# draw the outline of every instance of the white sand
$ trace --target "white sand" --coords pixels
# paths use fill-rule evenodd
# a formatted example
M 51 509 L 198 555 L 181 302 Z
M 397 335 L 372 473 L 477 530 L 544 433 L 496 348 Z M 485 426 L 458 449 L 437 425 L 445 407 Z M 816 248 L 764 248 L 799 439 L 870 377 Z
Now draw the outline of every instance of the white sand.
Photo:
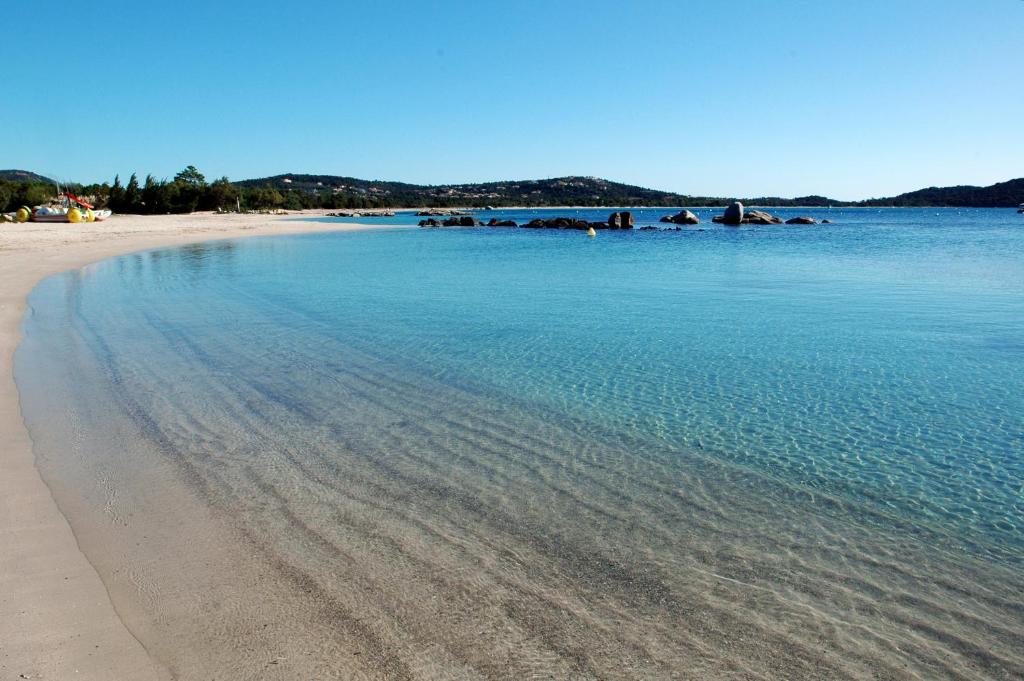
M 99 224 L 0 224 L 0 678 L 89 679 L 168 679 L 172 675 L 155 662 L 121 622 L 97 573 L 79 549 L 76 539 L 35 467 L 30 438 L 23 423 L 12 368 L 13 355 L 20 338 L 20 327 L 28 293 L 44 277 L 123 253 L 202 240 L 310 232 L 367 229 L 374 225 L 346 225 L 293 220 L 294 216 L 229 215 L 199 214 L 183 216 L 118 216 Z

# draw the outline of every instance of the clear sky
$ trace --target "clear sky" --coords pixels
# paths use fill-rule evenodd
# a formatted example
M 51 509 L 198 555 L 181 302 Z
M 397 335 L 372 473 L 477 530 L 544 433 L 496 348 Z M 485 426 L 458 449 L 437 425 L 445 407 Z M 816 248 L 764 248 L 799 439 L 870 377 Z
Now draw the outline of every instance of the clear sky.
M 591 175 L 688 194 L 748 196 L 824 194 L 844 200 L 889 195 L 930 185 L 983 184 L 1024 176 L 1024 4 L 1021 0 L 753 1 L 406 2 L 228 1 L 104 2 L 9 2 L 3 11 L 0 123 L 0 168 L 20 168 L 82 182 L 110 180 L 115 173 L 169 177 L 190 163 L 211 177 L 252 178 L 289 171 L 432 183 Z

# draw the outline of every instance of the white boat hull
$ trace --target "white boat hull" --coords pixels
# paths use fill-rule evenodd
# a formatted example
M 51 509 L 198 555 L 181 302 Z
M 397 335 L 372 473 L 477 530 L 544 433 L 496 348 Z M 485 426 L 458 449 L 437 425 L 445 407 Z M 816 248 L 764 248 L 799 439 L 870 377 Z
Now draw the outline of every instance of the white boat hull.
M 54 213 L 44 214 L 32 213 L 30 220 L 34 222 L 49 223 L 71 223 L 67 213 Z M 103 221 L 112 215 L 112 211 L 108 210 L 93 211 L 94 221 Z

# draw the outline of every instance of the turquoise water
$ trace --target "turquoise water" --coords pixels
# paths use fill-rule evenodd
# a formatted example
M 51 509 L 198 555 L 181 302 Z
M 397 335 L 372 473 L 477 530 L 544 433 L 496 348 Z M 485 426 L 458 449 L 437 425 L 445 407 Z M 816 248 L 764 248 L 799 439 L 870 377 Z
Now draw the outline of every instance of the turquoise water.
M 1024 539 L 1024 223 L 1011 210 L 818 210 L 841 224 L 811 228 L 735 229 L 713 226 L 714 233 L 603 234 L 600 241 L 582 242 L 573 234 L 492 230 L 398 237 L 412 250 L 398 254 L 377 246 L 377 234 L 362 237 L 375 246 L 345 245 L 361 253 L 344 264 L 353 279 L 371 282 L 361 300 L 318 289 L 315 299 L 297 305 L 306 282 L 283 288 L 264 271 L 255 274 L 263 295 L 335 328 L 344 324 L 351 336 L 442 380 L 470 381 L 535 406 L 747 466 L 813 490 L 828 491 L 922 525 L 953 542 L 1020 555 Z M 522 221 L 567 211 L 494 211 L 494 216 Z M 331 271 L 336 253 L 313 245 L 319 267 Z M 638 224 L 655 224 L 664 210 L 637 210 Z M 592 221 L 605 218 L 607 210 L 570 211 Z M 786 217 L 816 209 L 776 210 Z
M 174 479 L 272 562 L 282 563 L 367 620 L 394 623 L 375 631 L 379 664 L 403 665 L 412 676 L 439 677 L 438 669 L 484 669 L 466 649 L 493 657 L 515 621 L 524 638 L 514 648 L 536 653 L 481 675 L 504 679 L 540 671 L 589 677 L 727 676 L 730 669 L 790 678 L 847 677 L 1013 678 L 1021 671 L 1024 483 L 1024 221 L 1011 210 L 776 210 L 831 218 L 834 225 L 726 228 L 708 224 L 678 232 L 602 232 L 593 240 L 576 231 L 495 229 L 396 230 L 217 242 L 124 256 L 46 280 L 34 292 L 16 367 L 27 418 L 47 479 L 67 506 L 97 509 L 95 519 L 79 521 L 105 556 L 132 543 L 101 524 L 115 517 L 129 535 L 157 532 L 137 483 Z M 448 615 L 420 611 L 431 597 L 449 603 Z M 147 585 L 185 579 L 153 569 Z M 511 580 L 507 556 L 530 556 Z M 115 594 L 118 559 L 104 558 Z M 483 607 L 502 588 L 515 595 Z M 526 212 L 483 215 L 528 220 Z

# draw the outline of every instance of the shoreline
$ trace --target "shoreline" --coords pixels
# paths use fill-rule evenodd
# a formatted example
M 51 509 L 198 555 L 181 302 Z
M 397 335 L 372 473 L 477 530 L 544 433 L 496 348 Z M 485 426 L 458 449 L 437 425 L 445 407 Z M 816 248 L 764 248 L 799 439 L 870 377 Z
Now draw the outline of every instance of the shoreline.
M 100 576 L 81 550 L 67 518 L 63 515 L 37 468 L 31 440 L 24 423 L 13 373 L 13 356 L 18 345 L 29 293 L 46 277 L 130 252 L 197 242 L 250 237 L 395 228 L 391 225 L 315 222 L 295 219 L 322 216 L 326 211 L 317 210 L 277 215 L 198 214 L 166 216 L 115 216 L 105 222 L 81 224 L 45 223 L 7 224 L 0 226 L 0 452 L 0 544 L 5 548 L 0 554 L 0 672 L 4 677 L 106 679 L 170 679 L 173 675 L 150 655 L 121 619 Z

